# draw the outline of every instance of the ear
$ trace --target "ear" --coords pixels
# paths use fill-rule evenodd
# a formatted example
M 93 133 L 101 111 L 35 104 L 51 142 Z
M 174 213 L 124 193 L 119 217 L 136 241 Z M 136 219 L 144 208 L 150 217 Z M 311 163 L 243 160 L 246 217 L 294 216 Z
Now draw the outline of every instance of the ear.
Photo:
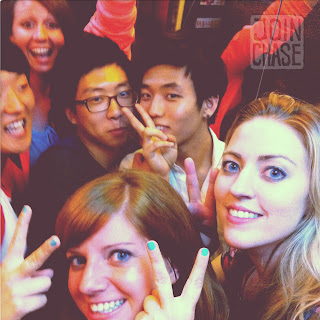
M 165 260 L 165 264 L 169 274 L 170 278 L 171 284 L 174 284 L 179 278 L 179 274 L 178 270 L 169 263 L 168 260 Z
M 209 118 L 213 115 L 217 108 L 219 101 L 219 95 L 215 97 L 213 96 L 208 98 L 203 101 L 202 107 L 203 113 L 203 117 L 208 119 Z
M 11 34 L 9 38 L 10 38 L 10 40 L 14 45 L 15 43 L 15 39 L 13 35 Z
M 70 108 L 66 108 L 65 113 L 68 119 L 72 124 L 76 125 L 77 123 L 77 119 L 75 114 Z

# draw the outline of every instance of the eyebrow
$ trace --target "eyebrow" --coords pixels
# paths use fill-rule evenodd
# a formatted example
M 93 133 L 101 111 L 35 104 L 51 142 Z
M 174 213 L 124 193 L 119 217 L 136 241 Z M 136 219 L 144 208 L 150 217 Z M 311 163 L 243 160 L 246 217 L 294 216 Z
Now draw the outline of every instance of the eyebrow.
M 108 245 L 102 247 L 101 251 L 106 251 L 111 249 L 117 247 L 125 245 L 129 245 L 133 246 L 136 244 L 132 242 L 118 242 L 120 243 L 115 243 Z M 66 251 L 68 253 L 74 254 L 78 254 L 78 250 L 76 246 L 75 248 L 71 248 Z
M 168 88 L 177 89 L 181 89 L 181 86 L 175 82 L 169 82 L 171 83 L 167 83 L 161 86 L 161 88 Z M 141 88 L 142 89 L 146 89 L 150 88 L 150 86 L 146 84 L 142 83 Z
M 90 92 L 104 92 L 105 90 L 105 88 L 97 87 L 89 87 L 85 89 L 82 93 L 83 94 Z M 128 81 L 120 83 L 115 87 L 115 89 L 119 89 L 123 87 L 127 87 L 130 86 Z
M 266 161 L 272 159 L 277 159 L 279 158 L 284 159 L 288 161 L 294 165 L 296 166 L 296 163 L 294 161 L 287 157 L 283 155 L 262 155 L 258 157 L 258 161 L 263 162 L 261 161 Z M 222 154 L 224 155 L 231 155 L 238 159 L 242 159 L 242 155 L 236 152 L 231 151 L 227 151 Z

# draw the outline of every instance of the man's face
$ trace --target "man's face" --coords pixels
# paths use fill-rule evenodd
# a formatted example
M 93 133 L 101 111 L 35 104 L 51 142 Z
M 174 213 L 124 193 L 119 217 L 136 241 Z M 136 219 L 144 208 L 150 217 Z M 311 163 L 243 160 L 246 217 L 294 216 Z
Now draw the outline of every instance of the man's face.
M 169 65 L 159 65 L 149 69 L 143 76 L 141 90 L 141 99 L 140 103 L 153 120 L 157 128 L 167 134 L 171 134 L 175 136 L 177 140 L 178 147 L 185 143 L 189 143 L 200 132 L 199 128 L 203 126 L 207 127 L 207 121 L 203 113 L 203 108 L 199 109 L 197 103 L 197 98 L 191 75 L 185 76 L 186 67 L 177 67 Z
M 91 113 L 84 104 L 77 104 L 74 112 L 69 112 L 68 118 L 72 123 L 77 125 L 77 133 L 84 144 L 92 150 L 96 148 L 107 150 L 113 150 L 118 149 L 126 143 L 130 127 L 128 120 L 123 114 L 121 108 L 118 104 L 115 99 L 112 99 L 107 110 L 94 113 Z M 81 78 L 78 84 L 75 100 L 85 100 L 89 98 L 94 98 L 99 99 L 99 96 L 114 96 L 123 92 L 126 92 L 131 89 L 125 72 L 118 64 L 112 64 L 97 68 L 92 70 Z
M 1 70 L 1 153 L 4 154 L 21 153 L 25 151 L 29 148 L 31 141 L 31 137 L 32 121 L 35 101 L 34 96 L 27 79 L 25 75 Z

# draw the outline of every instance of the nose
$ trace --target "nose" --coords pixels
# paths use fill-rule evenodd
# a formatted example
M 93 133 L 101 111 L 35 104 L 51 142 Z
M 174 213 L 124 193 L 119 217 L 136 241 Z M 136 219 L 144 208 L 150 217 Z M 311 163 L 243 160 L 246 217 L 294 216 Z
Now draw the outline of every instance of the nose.
M 109 284 L 109 280 L 107 275 L 108 273 L 108 268 L 105 264 L 99 267 L 99 263 L 87 263 L 83 272 L 79 287 L 79 291 L 84 294 L 88 295 L 92 295 L 103 291 L 107 288 Z
M 9 88 L 7 92 L 6 98 L 4 102 L 2 98 L 1 101 L 2 108 L 6 113 L 10 114 L 19 113 L 23 111 L 24 109 L 24 105 L 19 98 L 19 97 L 16 93 L 12 88 Z
M 243 168 L 245 169 L 242 169 L 233 182 L 233 183 L 230 188 L 230 191 L 235 197 L 240 198 L 244 198 L 249 199 L 254 198 L 255 195 L 254 190 L 254 181 L 252 171 L 254 169 L 247 168 Z
M 164 113 L 165 103 L 162 97 L 155 95 L 150 105 L 148 112 L 149 114 L 152 118 L 159 117 L 163 116 Z
M 46 27 L 44 25 L 40 23 L 37 27 L 34 34 L 34 38 L 40 40 L 46 40 L 48 37 L 48 35 Z
M 110 103 L 109 107 L 107 111 L 107 115 L 108 119 L 117 119 L 123 115 L 121 108 L 117 102 L 115 98 L 112 98 L 110 102 Z

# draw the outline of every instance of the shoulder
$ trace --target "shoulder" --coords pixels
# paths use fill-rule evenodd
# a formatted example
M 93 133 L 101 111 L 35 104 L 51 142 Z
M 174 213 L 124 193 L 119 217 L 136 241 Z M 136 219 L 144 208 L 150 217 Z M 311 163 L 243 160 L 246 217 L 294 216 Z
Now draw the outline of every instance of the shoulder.
M 134 157 L 136 154 L 137 153 L 142 153 L 142 149 L 138 149 L 140 150 L 136 150 L 136 151 L 125 156 L 120 163 L 119 169 L 131 169 L 133 167 L 133 163 Z
M 221 158 L 223 154 L 225 146 L 225 144 L 223 141 L 219 140 L 215 133 L 214 132 L 210 127 L 209 130 L 212 138 L 213 144 L 213 166 L 219 168 L 220 166 Z

